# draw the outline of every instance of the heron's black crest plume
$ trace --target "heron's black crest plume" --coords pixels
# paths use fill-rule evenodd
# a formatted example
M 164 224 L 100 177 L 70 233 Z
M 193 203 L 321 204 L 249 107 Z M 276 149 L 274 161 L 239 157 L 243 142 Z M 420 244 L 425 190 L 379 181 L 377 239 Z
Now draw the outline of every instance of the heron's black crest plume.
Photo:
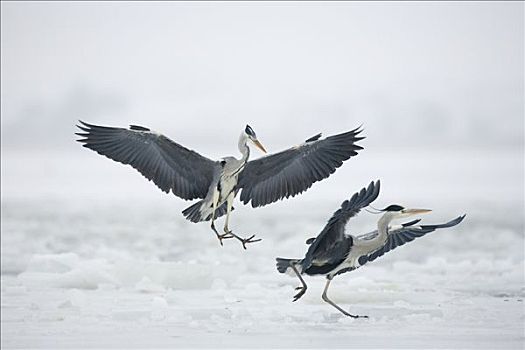
M 247 134 L 251 136 L 255 136 L 254 137 L 256 136 L 255 133 L 252 128 L 248 125 L 247 124 L 245 130 L 246 134 Z
M 391 205 L 382 210 L 383 211 L 400 211 L 404 209 L 405 208 L 401 206 L 396 204 L 392 204 L 394 205 Z
M 366 208 L 365 207 L 365 211 L 366 211 L 372 214 L 379 214 L 383 211 L 380 209 L 376 208 L 370 204 L 367 206 L 371 208 L 375 211 L 370 210 Z

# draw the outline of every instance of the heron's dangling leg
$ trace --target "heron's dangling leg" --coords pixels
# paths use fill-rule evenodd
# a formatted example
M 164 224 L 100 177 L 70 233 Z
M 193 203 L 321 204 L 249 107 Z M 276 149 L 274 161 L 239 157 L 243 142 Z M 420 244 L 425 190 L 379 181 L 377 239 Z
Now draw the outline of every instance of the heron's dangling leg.
M 331 282 L 331 278 L 327 278 L 327 282 L 326 284 L 322 295 L 322 299 L 334 307 L 345 315 L 354 318 L 368 318 L 368 316 L 353 315 L 349 313 L 340 307 L 328 298 L 327 293 L 328 288 Z
M 247 238 L 243 238 L 235 234 L 228 228 L 229 224 L 229 218 L 234 198 L 235 194 L 234 192 L 233 192 L 228 195 L 227 200 L 227 211 L 224 228 L 224 231 L 226 235 L 230 235 L 226 238 L 230 238 L 233 237 L 239 240 L 242 244 L 244 249 L 247 249 L 246 246 L 247 243 L 254 243 L 262 240 L 260 239 L 254 239 L 255 235 L 253 235 Z
M 300 290 L 294 297 L 293 303 L 294 302 L 296 301 L 304 295 L 307 289 L 307 286 L 304 280 L 301 275 L 298 271 L 294 263 L 289 264 L 299 279 L 302 285 L 302 286 L 297 287 L 296 290 L 298 289 Z
M 232 237 L 234 236 L 228 233 L 223 234 L 219 234 L 215 227 L 215 212 L 216 210 L 219 197 L 219 193 L 216 189 L 213 194 L 212 202 L 212 206 L 211 227 L 213 231 L 214 231 L 222 247 L 223 245 L 222 239 L 234 238 Z
M 235 193 L 233 192 L 229 194 L 227 198 L 227 210 L 225 222 L 224 227 L 224 232 L 226 233 L 230 233 L 230 231 L 228 227 L 229 225 L 229 219 L 232 206 Z

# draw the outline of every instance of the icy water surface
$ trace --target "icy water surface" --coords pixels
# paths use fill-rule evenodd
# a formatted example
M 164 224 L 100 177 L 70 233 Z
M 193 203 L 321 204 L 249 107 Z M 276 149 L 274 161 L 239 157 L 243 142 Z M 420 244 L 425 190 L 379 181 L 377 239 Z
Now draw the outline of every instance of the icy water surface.
M 399 248 L 358 270 L 335 278 L 329 294 L 333 300 L 354 313 L 369 315 L 369 319 L 349 319 L 321 300 L 324 278 L 306 278 L 309 288 L 305 296 L 296 303 L 291 302 L 299 281 L 275 271 L 275 256 L 300 257 L 306 250 L 305 240 L 317 234 L 342 201 L 371 180 L 365 170 L 336 173 L 332 182 L 316 185 L 302 197 L 255 210 L 237 204 L 232 216 L 232 228 L 239 234 L 256 234 L 264 240 L 243 251 L 238 241 L 226 241 L 222 248 L 206 224 L 192 224 L 184 220 L 179 211 L 189 204 L 161 193 L 129 169 L 99 157 L 87 158 L 88 164 L 101 164 L 98 169 L 61 157 L 40 159 L 45 177 L 35 180 L 23 171 L 23 157 L 8 159 L 9 171 L 3 168 L 2 221 L 2 348 L 150 347 L 253 348 L 284 347 L 321 348 L 522 348 L 524 344 L 524 297 L 523 216 L 515 211 L 523 209 L 518 157 L 500 159 L 501 174 L 483 174 L 483 160 L 463 164 L 460 156 L 452 157 L 452 165 L 461 170 L 452 175 L 445 169 L 432 178 L 421 178 L 425 171 L 417 171 L 420 180 L 408 182 L 409 170 L 402 174 L 391 163 L 392 172 L 381 173 L 383 189 L 377 205 L 396 203 L 433 208 L 435 212 L 423 218 L 426 223 L 437 223 L 467 212 L 466 220 L 455 228 L 435 232 Z M 365 232 L 373 228 L 378 217 L 364 212 L 347 227 L 351 233 Z M 391 158 L 380 155 L 357 167 L 375 173 L 373 165 Z M 417 163 L 417 157 L 410 162 L 413 168 L 425 169 L 426 159 Z M 433 164 L 445 161 L 435 156 Z

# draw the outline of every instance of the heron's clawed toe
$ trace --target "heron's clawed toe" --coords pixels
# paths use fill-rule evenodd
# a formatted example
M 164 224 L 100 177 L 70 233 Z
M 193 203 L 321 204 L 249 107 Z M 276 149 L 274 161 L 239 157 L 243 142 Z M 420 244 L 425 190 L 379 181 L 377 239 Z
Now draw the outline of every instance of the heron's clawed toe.
M 228 235 L 229 234 L 233 237 L 239 240 L 245 250 L 247 249 L 246 244 L 249 243 L 253 243 L 261 241 L 263 239 L 254 239 L 255 235 L 253 235 L 247 238 L 243 238 L 235 234 L 231 231 L 228 231 Z
M 263 239 L 252 239 L 256 236 L 254 235 L 251 236 L 247 238 L 244 238 L 240 240 L 242 244 L 244 249 L 247 249 L 246 246 L 247 243 L 255 243 L 260 241 Z
M 297 301 L 299 299 L 305 294 L 306 290 L 307 289 L 303 287 L 299 287 L 295 289 L 300 289 L 300 290 L 294 297 L 293 302 Z
M 356 318 L 356 319 L 359 318 L 369 318 L 369 316 L 365 315 L 354 315 L 347 312 L 343 310 L 340 311 L 343 311 L 343 314 L 349 317 Z
M 234 235 L 230 232 L 225 232 L 225 233 L 221 235 L 221 238 L 225 239 L 234 238 Z
M 223 245 L 223 239 L 227 239 L 235 237 L 230 233 L 220 234 L 217 233 L 217 237 L 222 247 Z

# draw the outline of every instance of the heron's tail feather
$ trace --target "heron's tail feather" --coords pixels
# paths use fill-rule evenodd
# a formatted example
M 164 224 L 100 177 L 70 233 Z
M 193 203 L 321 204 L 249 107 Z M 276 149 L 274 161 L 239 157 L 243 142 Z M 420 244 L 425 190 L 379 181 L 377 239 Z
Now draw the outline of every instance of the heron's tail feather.
M 286 273 L 288 268 L 292 267 L 291 266 L 291 264 L 299 264 L 301 261 L 301 259 L 292 259 L 280 258 L 276 258 L 276 262 L 277 269 L 279 273 Z
M 203 207 L 204 200 L 201 200 L 187 208 L 183 210 L 183 214 L 186 218 L 188 220 L 192 222 L 197 223 L 203 221 L 210 221 L 212 214 L 212 209 L 210 208 Z M 219 218 L 227 213 L 227 202 L 225 202 L 215 210 L 215 218 Z M 230 210 L 234 210 L 233 206 Z

